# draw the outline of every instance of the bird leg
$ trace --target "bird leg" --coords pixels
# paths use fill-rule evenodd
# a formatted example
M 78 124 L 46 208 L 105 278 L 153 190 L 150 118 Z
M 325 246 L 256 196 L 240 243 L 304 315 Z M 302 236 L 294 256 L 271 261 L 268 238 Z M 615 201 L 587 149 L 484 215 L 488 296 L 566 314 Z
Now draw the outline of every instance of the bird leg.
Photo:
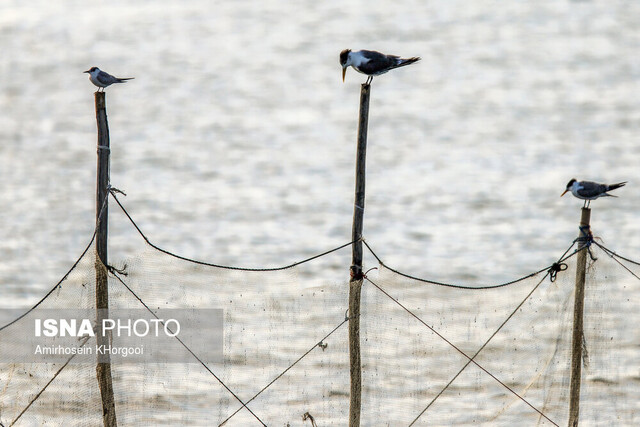
M 366 81 L 365 84 L 365 85 L 369 85 L 372 81 L 373 80 L 373 76 L 369 76 Z

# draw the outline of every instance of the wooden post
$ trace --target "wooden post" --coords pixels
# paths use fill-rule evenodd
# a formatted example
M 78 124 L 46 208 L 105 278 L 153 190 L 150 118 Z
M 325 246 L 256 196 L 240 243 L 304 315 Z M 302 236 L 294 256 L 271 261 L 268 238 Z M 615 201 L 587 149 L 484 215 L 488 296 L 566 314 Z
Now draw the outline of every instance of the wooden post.
M 105 92 L 95 92 L 95 104 L 98 134 L 97 147 L 97 179 L 96 220 L 97 227 L 96 238 L 96 258 L 95 262 L 96 280 L 96 298 L 97 326 L 102 324 L 102 319 L 107 318 L 109 305 L 108 296 L 108 276 L 106 268 L 108 259 L 107 252 L 108 228 L 108 199 L 110 143 L 106 109 Z M 105 427 L 117 427 L 110 359 L 110 354 L 98 355 L 99 360 L 96 367 L 97 377 L 102 398 L 103 416 L 103 423 Z M 109 337 L 97 332 L 97 346 L 109 346 Z M 101 330 L 100 325 L 97 331 Z
M 584 336 L 583 327 L 583 319 L 585 288 L 586 263 L 589 250 L 585 249 L 578 252 L 577 257 L 575 289 L 574 310 L 571 365 L 570 390 L 569 427 L 577 427 L 579 418 L 580 389 L 583 341 Z M 588 243 L 587 241 L 590 234 L 590 208 L 583 207 L 581 213 L 579 243 L 578 249 L 584 248 Z
M 349 311 L 349 344 L 350 366 L 350 394 L 349 427 L 358 427 L 360 423 L 361 401 L 361 388 L 362 384 L 361 375 L 360 334 L 360 309 L 361 289 L 363 281 L 363 267 L 362 263 L 363 255 L 362 235 L 365 197 L 365 174 L 366 152 L 370 90 L 370 85 L 362 84 L 361 90 L 357 147 L 355 198 L 352 234 L 352 264 L 350 268 Z

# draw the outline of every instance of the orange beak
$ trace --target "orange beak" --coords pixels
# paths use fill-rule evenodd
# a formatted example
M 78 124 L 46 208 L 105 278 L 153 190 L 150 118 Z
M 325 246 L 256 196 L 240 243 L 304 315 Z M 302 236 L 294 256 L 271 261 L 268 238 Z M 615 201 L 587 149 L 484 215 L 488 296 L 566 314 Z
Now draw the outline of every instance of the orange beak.
M 565 190 L 561 195 L 561 197 L 565 195 L 563 194 L 565 194 L 570 190 Z
M 346 67 L 343 67 L 342 70 L 342 77 L 344 83 L 346 71 Z

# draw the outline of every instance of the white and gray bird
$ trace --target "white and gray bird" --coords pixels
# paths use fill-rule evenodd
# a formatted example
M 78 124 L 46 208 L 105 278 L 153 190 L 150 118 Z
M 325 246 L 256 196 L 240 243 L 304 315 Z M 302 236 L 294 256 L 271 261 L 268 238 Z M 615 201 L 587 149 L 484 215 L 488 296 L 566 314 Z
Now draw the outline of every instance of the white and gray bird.
M 628 182 L 622 182 L 614 184 L 603 184 L 590 181 L 578 181 L 574 178 L 569 181 L 564 192 L 561 195 L 561 197 L 569 191 L 577 198 L 585 200 L 584 207 L 588 207 L 591 200 L 594 200 L 598 198 L 607 196 L 612 197 L 618 197 L 607 193 L 623 186 Z
M 347 67 L 351 66 L 357 71 L 369 76 L 365 84 L 371 84 L 373 77 L 387 72 L 393 69 L 411 64 L 420 60 L 420 57 L 403 58 L 393 55 L 388 55 L 375 51 L 366 50 L 354 51 L 346 49 L 340 53 L 340 63 L 342 67 L 342 77 L 344 82 Z
M 112 84 L 117 83 L 123 83 L 128 80 L 135 79 L 133 78 L 119 78 L 111 75 L 101 70 L 97 67 L 93 67 L 83 73 L 89 73 L 89 78 L 92 83 L 99 88 L 98 90 L 99 92 L 101 87 L 103 89 Z

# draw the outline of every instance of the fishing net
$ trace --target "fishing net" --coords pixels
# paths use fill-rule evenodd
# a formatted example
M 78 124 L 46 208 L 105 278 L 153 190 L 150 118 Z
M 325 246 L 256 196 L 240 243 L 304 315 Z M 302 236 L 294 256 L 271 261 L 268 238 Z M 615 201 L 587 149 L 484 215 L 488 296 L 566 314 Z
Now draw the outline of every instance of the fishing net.
M 348 294 L 349 243 L 305 262 L 272 271 L 247 271 L 209 265 L 203 260 L 182 259 L 144 240 L 126 217 L 113 212 L 114 227 L 130 228 L 126 252 L 110 247 L 109 299 L 111 309 L 223 309 L 223 360 L 200 364 L 195 353 L 189 363 L 113 363 L 111 367 L 118 425 L 293 425 L 346 425 L 349 411 Z M 366 265 L 379 267 L 367 273 L 363 281 L 361 314 L 362 394 L 361 425 L 564 425 L 568 419 L 570 366 L 576 260 L 575 246 L 552 268 L 563 252 L 550 255 L 549 264 L 538 272 L 502 286 L 467 283 L 461 287 L 427 281 L 379 263 L 373 240 L 367 242 Z M 632 325 L 634 296 L 640 289 L 640 266 L 596 244 L 590 244 L 586 285 L 584 347 L 580 410 L 580 425 L 639 425 L 640 407 L 637 397 L 640 360 L 638 327 Z M 40 363 L 13 361 L 0 367 L 0 422 L 5 426 L 55 425 L 93 426 L 102 424 L 102 406 L 95 364 L 70 362 Z M 95 307 L 96 269 L 94 247 L 91 243 L 67 276 L 31 311 L 4 312 L 0 334 L 0 354 L 24 339 L 23 329 L 46 310 Z

